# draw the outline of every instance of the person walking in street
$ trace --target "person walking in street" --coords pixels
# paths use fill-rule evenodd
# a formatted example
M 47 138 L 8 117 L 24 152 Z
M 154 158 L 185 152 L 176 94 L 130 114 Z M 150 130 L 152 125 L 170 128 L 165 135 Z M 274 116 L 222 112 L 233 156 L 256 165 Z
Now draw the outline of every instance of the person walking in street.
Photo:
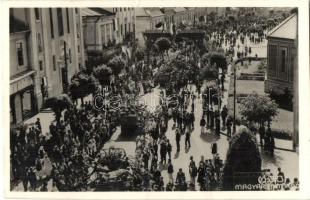
M 171 159 L 172 146 L 169 140 L 167 140 L 167 148 L 168 158 Z
M 198 170 L 196 166 L 194 161 L 189 165 L 189 170 L 190 178 L 191 178 L 190 182 L 195 188 L 195 180 L 197 176 Z
M 181 140 L 180 128 L 177 128 L 176 131 L 176 138 L 177 152 L 181 151 L 180 150 L 180 138 Z
M 214 158 L 217 153 L 217 143 L 213 143 L 211 149 L 211 151 Z
M 224 88 L 225 76 L 224 72 L 222 72 L 221 79 L 221 90 L 224 91 Z
M 157 157 L 158 157 L 158 145 L 156 140 L 154 140 L 153 145 L 153 155 Z
M 190 127 L 192 131 L 194 128 L 195 117 L 194 112 L 192 112 L 189 114 L 190 122 Z
M 215 132 L 217 136 L 220 136 L 220 120 L 219 115 L 217 115 L 215 121 Z
M 167 170 L 169 179 L 169 182 L 173 183 L 174 179 L 173 181 L 173 176 L 174 170 L 171 160 L 172 159 L 168 159 L 168 166 Z
M 166 164 L 167 147 L 165 140 L 162 140 L 160 146 L 160 150 L 161 162 L 162 164 Z
M 206 120 L 205 122 L 204 116 L 205 115 L 203 115 L 200 121 L 201 130 L 201 134 L 204 134 L 205 132 Z
M 182 168 L 180 168 L 177 174 L 176 179 L 176 183 L 181 184 L 185 179 L 185 175 L 183 171 L 182 172 Z
M 149 158 L 150 157 L 148 152 L 145 150 L 143 154 L 142 159 L 144 164 L 144 168 L 148 170 Z
M 198 182 L 200 187 L 200 191 L 203 191 L 205 187 L 205 168 L 203 162 L 200 162 L 199 164 L 198 173 L 198 177 L 197 182 Z
M 264 146 L 265 130 L 264 125 L 260 125 L 258 132 L 259 132 L 260 140 L 261 147 L 263 148 Z
M 224 105 L 221 112 L 222 123 L 223 127 L 225 127 L 227 115 L 228 115 L 228 110 L 226 106 L 227 105 Z
M 229 139 L 231 136 L 231 132 L 232 132 L 231 128 L 232 126 L 232 122 L 231 117 L 228 117 L 226 121 L 227 136 Z
M 185 136 L 185 148 L 190 148 L 191 147 L 190 140 L 190 132 L 187 128 Z

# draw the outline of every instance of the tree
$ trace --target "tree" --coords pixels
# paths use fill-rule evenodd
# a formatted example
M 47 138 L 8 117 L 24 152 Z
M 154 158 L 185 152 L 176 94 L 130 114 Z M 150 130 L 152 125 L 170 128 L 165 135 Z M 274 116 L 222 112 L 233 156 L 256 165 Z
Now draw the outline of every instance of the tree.
M 55 117 L 57 124 L 60 124 L 61 115 L 62 111 L 69 108 L 73 105 L 71 100 L 68 95 L 64 94 L 63 94 L 56 97 L 52 97 L 46 100 L 45 105 L 45 107 L 50 108 L 51 108 L 55 114 Z
M 237 190 L 235 185 L 244 184 L 249 184 L 254 185 L 258 183 L 258 178 L 260 174 L 261 170 L 261 158 L 260 154 L 255 135 L 251 134 L 248 129 L 244 127 L 236 134 L 231 138 L 229 148 L 227 154 L 223 172 L 223 190 L 229 191 L 233 190 Z
M 117 76 L 118 76 L 121 71 L 125 68 L 126 63 L 124 59 L 120 56 L 114 56 L 108 63 L 108 67 L 110 67 L 112 71 L 113 74 Z
M 79 72 L 72 76 L 70 87 L 69 85 L 69 88 L 70 94 L 73 100 L 75 101 L 80 98 L 81 98 L 82 105 L 84 103 L 83 98 L 88 95 L 95 92 L 96 88 L 97 88 L 96 83 L 97 80 L 91 75 L 89 75 L 84 72 Z
M 240 104 L 240 113 L 242 117 L 250 123 L 254 122 L 259 124 L 262 125 L 266 122 L 270 123 L 274 117 L 278 114 L 278 104 L 273 100 L 270 97 L 266 96 L 259 95 L 256 93 L 252 93 L 242 100 Z
M 110 83 L 112 72 L 111 68 L 106 66 L 107 65 L 103 65 L 96 67 L 93 72 L 94 76 L 98 79 L 99 83 L 103 86 L 105 85 L 109 85 Z
M 215 63 L 217 67 L 217 68 L 221 68 L 223 71 L 227 69 L 227 61 L 225 55 L 221 53 L 216 52 L 212 52 L 210 56 L 210 64 L 213 65 Z
M 158 53 L 161 53 L 163 60 L 164 58 L 164 53 L 168 50 L 170 49 L 171 45 L 171 41 L 167 38 L 163 37 L 161 37 L 157 39 L 154 44 L 155 48 L 160 52 Z

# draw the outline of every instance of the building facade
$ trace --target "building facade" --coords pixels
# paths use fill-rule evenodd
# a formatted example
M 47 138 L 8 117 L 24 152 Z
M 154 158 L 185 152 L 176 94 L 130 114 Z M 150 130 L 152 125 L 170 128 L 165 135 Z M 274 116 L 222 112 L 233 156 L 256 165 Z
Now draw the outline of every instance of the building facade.
M 141 8 L 136 8 L 135 12 L 136 16 L 136 21 L 135 36 L 138 41 L 139 46 L 144 47 L 145 45 L 143 34 L 146 30 L 151 30 L 156 29 L 156 25 L 161 22 L 164 24 L 165 20 L 165 14 L 159 9 L 161 8 L 149 8 L 151 9 L 145 8 L 143 8 L 139 7 Z
M 265 81 L 265 92 L 269 93 L 273 92 L 279 95 L 283 94 L 288 93 L 293 96 L 292 103 L 293 103 L 294 121 L 294 129 L 292 134 L 293 144 L 293 149 L 298 150 L 299 139 L 298 120 L 299 109 L 298 100 L 299 96 L 298 91 L 298 53 L 297 49 L 298 43 L 298 37 L 297 14 L 295 13 L 290 16 L 281 23 L 274 28 L 269 32 L 267 37 L 268 41 L 267 58 L 267 78 Z
M 198 22 L 200 17 L 203 17 L 204 21 L 206 21 L 208 12 L 208 8 L 204 7 L 201 8 L 191 7 L 186 8 L 182 7 L 167 7 L 163 8 L 136 8 L 136 38 L 138 39 L 139 45 L 144 46 L 144 42 L 143 33 L 147 30 L 163 30 L 166 32 L 174 33 L 180 24 L 185 24 L 190 26 L 194 24 L 195 21 Z M 155 26 L 162 22 L 162 26 L 158 28 Z
M 267 78 L 265 82 L 265 92 L 270 92 L 272 91 L 282 95 L 286 90 L 293 92 L 293 88 L 295 68 L 296 67 L 294 64 L 296 57 L 296 50 L 295 43 L 297 32 L 297 16 L 294 14 L 289 17 L 269 32 L 267 37 L 268 41 L 267 58 Z
M 112 45 L 116 43 L 115 28 L 115 23 L 114 25 L 115 18 L 115 14 L 104 9 L 98 8 L 95 9 L 91 8 L 83 8 L 81 9 L 83 25 L 84 45 L 86 51 L 92 51 L 94 50 L 101 51 Z
M 45 99 L 49 97 L 56 96 L 67 91 L 68 85 L 73 74 L 77 72 L 84 65 L 83 40 L 80 11 L 79 9 L 69 8 L 12 8 L 10 11 L 10 96 L 11 124 L 17 124 L 31 116 L 41 109 Z
M 118 44 L 123 42 L 127 34 L 134 34 L 136 25 L 135 24 L 136 19 L 135 14 L 135 8 L 131 7 L 108 7 L 104 8 L 104 9 L 109 11 L 115 14 L 115 23 L 114 21 L 115 27 L 115 35 L 116 43 Z

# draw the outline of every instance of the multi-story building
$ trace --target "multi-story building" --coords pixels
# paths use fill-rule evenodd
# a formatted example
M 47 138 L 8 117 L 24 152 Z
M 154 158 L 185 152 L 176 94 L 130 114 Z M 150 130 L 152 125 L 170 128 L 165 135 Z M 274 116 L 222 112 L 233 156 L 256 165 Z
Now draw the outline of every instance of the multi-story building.
M 115 14 L 115 23 L 114 21 L 115 27 L 115 35 L 116 43 L 122 43 L 127 34 L 134 34 L 135 32 L 135 20 L 136 22 L 135 15 L 135 8 L 131 7 L 109 7 L 105 8 L 104 9 L 111 12 Z
M 104 50 L 107 47 L 112 45 L 116 43 L 115 26 L 114 21 L 115 23 L 115 14 L 111 12 L 101 8 L 83 8 L 81 9 L 83 25 L 84 44 L 86 52 L 95 50 L 100 51 Z
M 287 90 L 291 92 L 293 91 L 294 73 L 295 66 L 294 65 L 294 61 L 296 58 L 296 50 L 295 43 L 297 32 L 297 17 L 295 13 L 289 17 L 269 32 L 267 37 L 268 41 L 267 57 L 268 62 L 267 73 L 267 78 L 265 82 L 265 91 L 268 92 L 272 91 L 280 94 Z
M 267 37 L 268 41 L 267 58 L 267 78 L 265 81 L 265 92 L 270 93 L 272 92 L 277 95 L 282 95 L 288 92 L 293 97 L 292 104 L 293 102 L 294 120 L 294 129 L 292 137 L 293 139 L 293 146 L 294 148 L 298 147 L 298 108 L 299 110 L 298 101 L 298 72 L 297 49 L 297 14 L 293 14 L 278 25 L 269 32 Z
M 164 26 L 160 28 L 163 29 L 164 29 L 165 19 L 165 14 L 159 9 L 161 8 L 145 8 L 139 7 L 141 8 L 136 8 L 135 12 L 136 16 L 136 21 L 135 36 L 138 40 L 138 44 L 143 47 L 144 47 L 145 44 L 144 43 L 143 32 L 147 30 L 149 30 L 156 29 L 156 25 L 160 23 L 160 21 L 163 25 Z
M 11 120 L 11 124 L 18 124 L 39 110 L 42 106 L 46 98 L 58 95 L 66 91 L 70 80 L 73 74 L 77 72 L 84 64 L 83 41 L 80 10 L 71 8 L 12 8 L 10 11 L 10 98 Z

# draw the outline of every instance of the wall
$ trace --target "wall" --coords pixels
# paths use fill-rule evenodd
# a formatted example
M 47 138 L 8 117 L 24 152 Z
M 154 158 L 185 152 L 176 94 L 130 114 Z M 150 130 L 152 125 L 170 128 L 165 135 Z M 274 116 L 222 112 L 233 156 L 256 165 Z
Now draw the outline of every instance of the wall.
M 10 54 L 10 76 L 12 76 L 17 74 L 28 70 L 29 69 L 28 62 L 28 58 L 27 53 L 28 55 L 27 47 L 26 34 L 25 32 L 21 32 L 19 33 L 15 33 L 10 35 L 10 50 L 9 48 Z M 23 45 L 23 51 L 24 65 L 22 66 L 18 66 L 18 61 L 16 44 L 17 42 L 21 42 Z
M 278 88 L 280 93 L 281 93 L 280 89 L 281 90 L 285 89 L 287 87 L 291 92 L 293 88 L 293 82 L 294 66 L 292 58 L 296 56 L 291 53 L 295 51 L 294 45 L 293 41 L 282 39 L 284 40 L 271 38 L 269 39 L 268 40 L 268 47 L 267 52 L 268 56 L 267 63 L 267 72 L 266 89 L 265 87 L 266 92 L 273 88 Z M 282 48 L 287 50 L 286 55 L 286 62 L 285 71 L 283 72 L 281 68 L 281 52 Z M 276 59 L 272 59 L 271 53 L 276 51 L 275 55 Z M 276 62 L 276 65 L 274 66 L 273 62 Z M 270 48 L 275 48 L 275 50 Z
M 135 33 L 136 37 L 138 40 L 138 45 L 144 48 L 145 46 L 145 42 L 143 37 L 143 33 L 146 29 L 147 30 L 151 29 L 150 20 L 150 18 L 148 17 L 136 17 L 136 29 Z

